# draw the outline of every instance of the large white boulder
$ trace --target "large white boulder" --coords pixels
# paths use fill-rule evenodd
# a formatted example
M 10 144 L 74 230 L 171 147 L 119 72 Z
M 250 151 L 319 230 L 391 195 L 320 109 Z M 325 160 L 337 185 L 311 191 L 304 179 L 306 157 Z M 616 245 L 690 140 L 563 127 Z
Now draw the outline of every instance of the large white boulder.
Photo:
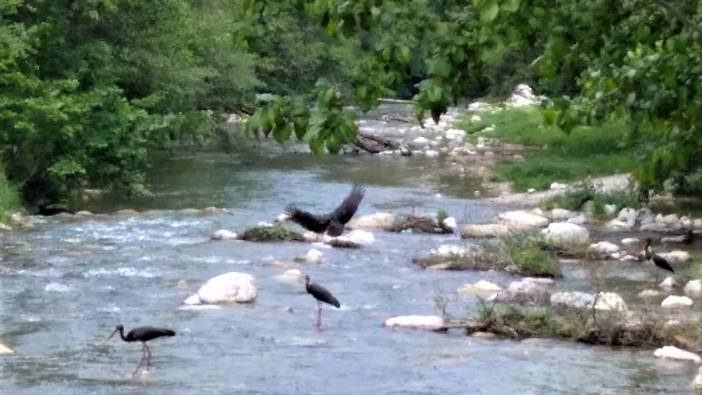
M 396 218 L 395 214 L 387 212 L 380 212 L 368 215 L 354 218 L 348 223 L 348 226 L 355 229 L 360 228 L 378 228 L 382 229 L 391 227 L 395 224 Z
M 667 359 L 682 361 L 688 361 L 700 364 L 702 362 L 702 358 L 698 355 L 694 353 L 680 349 L 676 347 L 672 346 L 665 346 L 655 350 L 654 355 L 656 358 Z
M 188 305 L 208 304 L 247 303 L 253 301 L 257 295 L 256 283 L 254 277 L 246 273 L 234 272 L 228 272 L 209 279 L 205 284 L 201 286 L 197 293 L 186 299 L 184 303 Z
M 693 305 L 693 300 L 686 296 L 680 296 L 670 295 L 661 302 L 661 306 L 665 308 L 669 308 L 688 307 Z
M 443 219 L 441 223 L 446 229 L 449 229 L 453 231 L 457 228 L 458 225 L 456 219 L 453 217 L 448 217 L 444 219 Z
M 436 330 L 445 326 L 445 322 L 443 318 L 439 316 L 408 315 L 410 316 L 398 316 L 387 319 L 384 323 L 384 326 L 394 328 L 398 327 L 405 328 L 423 329 L 430 330 Z
M 545 239 L 562 246 L 571 246 L 584 245 L 589 242 L 589 233 L 586 228 L 576 224 L 565 222 L 550 223 L 547 228 L 543 229 L 541 232 Z
M 691 280 L 685 285 L 684 290 L 685 295 L 691 298 L 698 298 L 702 297 L 702 280 L 697 279 L 695 280 Z
M 548 224 L 549 220 L 546 217 L 522 210 L 518 210 L 514 211 L 510 211 L 499 214 L 500 220 L 517 229 L 521 229 L 537 227 L 542 227 Z

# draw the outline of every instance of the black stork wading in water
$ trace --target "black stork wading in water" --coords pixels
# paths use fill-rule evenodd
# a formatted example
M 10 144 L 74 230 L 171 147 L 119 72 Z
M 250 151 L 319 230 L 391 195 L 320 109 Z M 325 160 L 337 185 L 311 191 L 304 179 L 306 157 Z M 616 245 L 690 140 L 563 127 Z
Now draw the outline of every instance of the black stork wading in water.
M 658 269 L 656 273 L 656 284 L 658 281 L 661 268 L 662 269 L 670 272 L 675 273 L 674 269 L 671 266 L 664 258 L 656 254 L 652 251 L 651 246 L 652 241 L 650 238 L 646 238 L 645 245 L 643 255 L 646 260 L 652 260 Z
M 317 319 L 316 326 L 319 330 L 321 327 L 322 303 L 323 302 L 339 308 L 340 304 L 336 298 L 332 295 L 330 291 L 318 284 L 310 282 L 310 276 L 306 274 L 305 281 L 306 291 L 314 297 L 317 301 Z
M 327 214 L 315 215 L 300 209 L 292 205 L 288 206 L 286 210 L 286 219 L 290 220 L 313 232 L 321 234 L 327 233 L 329 236 L 336 237 L 341 235 L 344 231 L 344 225 L 349 222 L 355 213 L 365 193 L 365 188 L 361 186 L 354 186 L 351 192 L 335 210 Z
M 114 330 L 105 341 L 109 341 L 116 333 L 119 333 L 122 340 L 126 342 L 133 342 L 138 341 L 142 342 L 142 357 L 133 375 L 136 375 L 145 360 L 147 369 L 150 367 L 151 353 L 147 342 L 154 339 L 165 336 L 175 336 L 175 332 L 172 330 L 163 328 L 147 327 L 138 327 L 129 331 L 125 337 L 124 333 L 124 329 L 123 325 L 117 325 Z

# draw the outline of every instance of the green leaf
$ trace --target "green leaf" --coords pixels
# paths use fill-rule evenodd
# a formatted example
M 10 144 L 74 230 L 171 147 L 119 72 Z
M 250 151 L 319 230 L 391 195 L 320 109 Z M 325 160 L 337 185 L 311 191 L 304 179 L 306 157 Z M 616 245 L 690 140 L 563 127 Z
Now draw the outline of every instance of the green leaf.
M 286 122 L 281 124 L 276 124 L 276 126 L 273 130 L 273 136 L 276 141 L 281 144 L 288 140 L 291 137 L 292 131 L 290 127 Z
M 508 1 L 504 2 L 501 8 L 503 11 L 511 13 L 515 12 L 519 9 L 520 1 L 521 0 L 506 0 Z
M 480 18 L 481 22 L 486 23 L 491 22 L 495 20 L 499 13 L 500 8 L 497 0 L 489 0 L 487 4 L 480 10 Z

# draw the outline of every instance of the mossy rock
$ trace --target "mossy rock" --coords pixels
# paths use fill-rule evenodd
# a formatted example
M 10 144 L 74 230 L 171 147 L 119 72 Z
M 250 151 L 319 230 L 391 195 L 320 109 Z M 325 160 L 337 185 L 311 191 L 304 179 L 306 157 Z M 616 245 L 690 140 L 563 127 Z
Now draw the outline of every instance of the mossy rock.
M 273 226 L 256 226 L 246 230 L 241 237 L 242 240 L 260 242 L 285 241 L 293 241 L 300 242 L 305 241 L 304 237 L 299 233 L 289 229 L 281 225 L 277 225 Z

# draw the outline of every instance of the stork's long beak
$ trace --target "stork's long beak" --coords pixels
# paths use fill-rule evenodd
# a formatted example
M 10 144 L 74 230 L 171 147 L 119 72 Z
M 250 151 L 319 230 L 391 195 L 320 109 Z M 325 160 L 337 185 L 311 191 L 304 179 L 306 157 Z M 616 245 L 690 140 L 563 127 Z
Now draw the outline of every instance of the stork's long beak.
M 106 342 L 110 340 L 116 333 L 118 333 L 119 330 L 117 329 L 115 329 L 108 337 L 105 341 Z

